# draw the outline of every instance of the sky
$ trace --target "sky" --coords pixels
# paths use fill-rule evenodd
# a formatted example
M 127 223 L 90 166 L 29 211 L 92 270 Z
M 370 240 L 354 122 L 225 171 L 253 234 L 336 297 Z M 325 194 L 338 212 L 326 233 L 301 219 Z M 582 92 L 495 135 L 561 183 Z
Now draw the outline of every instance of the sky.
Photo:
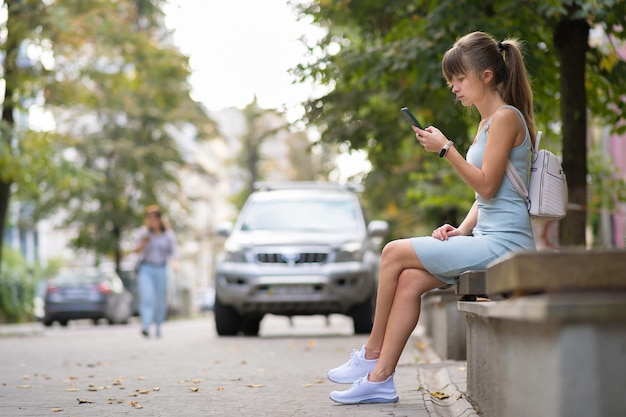
M 299 39 L 304 36 L 313 42 L 323 36 L 323 30 L 308 21 L 298 20 L 296 13 L 286 0 L 170 0 L 165 9 L 167 26 L 174 31 L 174 41 L 183 52 L 190 57 L 192 93 L 193 98 L 201 102 L 211 111 L 233 106 L 241 108 L 250 103 L 256 94 L 260 107 L 286 109 L 293 114 L 294 109 L 311 95 L 314 89 L 312 84 L 293 84 L 293 77 L 287 71 L 303 61 L 307 51 L 306 47 Z
M 256 96 L 260 107 L 284 110 L 289 121 L 294 122 L 304 113 L 300 103 L 312 96 L 319 95 L 323 88 L 312 84 L 293 84 L 294 78 L 288 70 L 307 60 L 308 50 L 300 38 L 305 37 L 309 45 L 324 37 L 325 31 L 305 19 L 299 20 L 296 12 L 287 0 L 170 0 L 165 8 L 166 25 L 174 31 L 174 41 L 184 54 L 190 57 L 192 97 L 214 112 L 230 106 L 244 108 Z M 353 151 L 349 154 L 337 155 L 339 181 L 343 181 L 353 175 L 371 169 L 364 152 Z

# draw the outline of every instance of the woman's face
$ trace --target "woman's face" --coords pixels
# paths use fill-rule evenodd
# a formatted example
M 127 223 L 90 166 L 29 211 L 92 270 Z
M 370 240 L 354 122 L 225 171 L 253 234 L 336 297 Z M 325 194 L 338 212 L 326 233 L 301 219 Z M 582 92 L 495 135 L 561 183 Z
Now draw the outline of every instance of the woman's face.
M 151 213 L 147 215 L 147 225 L 149 229 L 153 230 L 157 230 L 161 229 L 161 220 L 158 214 L 152 213 Z
M 481 95 L 483 86 L 476 75 L 472 74 L 460 74 L 452 77 L 450 84 L 452 92 L 456 95 L 457 99 L 466 107 L 475 103 Z

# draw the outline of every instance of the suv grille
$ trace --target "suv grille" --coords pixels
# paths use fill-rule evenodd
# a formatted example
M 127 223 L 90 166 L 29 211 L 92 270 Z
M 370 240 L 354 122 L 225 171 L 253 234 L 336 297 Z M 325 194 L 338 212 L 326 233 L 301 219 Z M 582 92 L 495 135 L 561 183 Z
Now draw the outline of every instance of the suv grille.
M 326 262 L 328 257 L 328 253 L 312 252 L 303 252 L 301 253 L 259 253 L 257 255 L 257 259 L 259 263 L 282 264 L 321 264 Z

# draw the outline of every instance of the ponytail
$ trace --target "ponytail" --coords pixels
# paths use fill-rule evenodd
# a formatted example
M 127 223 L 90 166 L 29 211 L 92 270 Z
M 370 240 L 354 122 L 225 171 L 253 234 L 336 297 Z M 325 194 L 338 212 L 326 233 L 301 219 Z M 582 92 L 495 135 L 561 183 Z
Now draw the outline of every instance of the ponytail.
M 507 39 L 497 44 L 502 53 L 505 65 L 504 77 L 498 85 L 499 90 L 504 101 L 519 109 L 522 113 L 527 122 L 533 144 L 534 144 L 536 128 L 534 117 L 533 100 L 533 95 L 530 83 L 528 77 L 519 41 L 515 39 Z

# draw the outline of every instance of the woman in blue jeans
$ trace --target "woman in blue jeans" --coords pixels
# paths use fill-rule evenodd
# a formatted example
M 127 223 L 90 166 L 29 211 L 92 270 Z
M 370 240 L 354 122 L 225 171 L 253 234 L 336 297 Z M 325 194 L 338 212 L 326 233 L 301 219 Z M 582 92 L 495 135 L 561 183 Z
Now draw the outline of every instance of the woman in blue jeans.
M 146 209 L 145 226 L 141 231 L 135 251 L 140 254 L 140 264 L 138 272 L 138 288 L 140 296 L 140 312 L 142 323 L 142 333 L 145 337 L 149 337 L 152 324 L 156 325 L 156 336 L 161 337 L 161 325 L 165 319 L 167 308 L 167 282 L 168 278 L 167 263 L 168 259 L 173 259 L 173 268 L 177 267 L 177 251 L 175 235 L 168 226 L 158 206 L 150 206 Z

